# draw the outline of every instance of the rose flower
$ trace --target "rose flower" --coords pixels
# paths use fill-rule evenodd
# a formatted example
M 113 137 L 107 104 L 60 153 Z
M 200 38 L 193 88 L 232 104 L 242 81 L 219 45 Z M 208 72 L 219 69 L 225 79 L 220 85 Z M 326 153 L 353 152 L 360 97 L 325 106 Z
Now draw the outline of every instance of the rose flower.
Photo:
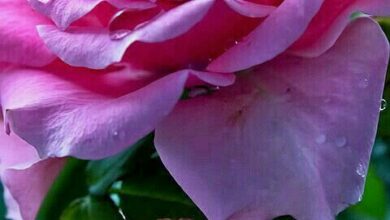
M 3 132 L 0 139 L 1 177 L 4 185 L 9 219 L 34 219 L 40 204 L 54 179 L 62 167 L 65 157 L 71 156 L 83 159 L 100 159 L 119 153 L 149 133 L 155 131 L 155 146 L 164 164 L 177 182 L 210 220 L 236 219 L 269 219 L 282 215 L 291 215 L 298 219 L 331 219 L 350 204 L 357 202 L 362 194 L 369 158 L 375 135 L 389 52 L 388 43 L 378 24 L 368 16 L 350 17 L 355 12 L 383 16 L 390 15 L 390 1 L 384 0 L 138 0 L 0 0 L 0 102 L 2 113 Z M 190 94 L 182 99 L 185 89 Z

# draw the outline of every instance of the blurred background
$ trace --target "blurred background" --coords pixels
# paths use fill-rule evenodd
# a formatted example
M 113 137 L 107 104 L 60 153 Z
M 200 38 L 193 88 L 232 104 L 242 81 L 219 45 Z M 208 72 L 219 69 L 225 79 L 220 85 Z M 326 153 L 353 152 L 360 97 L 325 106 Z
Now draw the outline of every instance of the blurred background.
M 71 158 L 50 190 L 38 214 L 38 220 L 98 220 L 125 219 L 138 220 L 161 219 L 168 220 L 160 216 L 168 216 L 172 219 L 184 220 L 193 219 L 206 219 L 199 210 L 178 186 L 163 166 L 152 144 L 153 136 L 152 134 L 140 141 L 127 151 L 108 159 L 97 161 L 84 161 Z M 388 71 L 384 95 L 377 137 L 373 150 L 363 197 L 361 202 L 347 209 L 338 216 L 336 220 L 390 220 L 390 107 L 386 106 L 386 99 L 390 104 L 390 75 Z M 377 18 L 388 37 L 390 40 L 390 19 Z M 0 219 L 5 219 L 6 209 L 1 197 L 0 202 Z M 287 216 L 275 218 L 279 220 L 294 218 Z

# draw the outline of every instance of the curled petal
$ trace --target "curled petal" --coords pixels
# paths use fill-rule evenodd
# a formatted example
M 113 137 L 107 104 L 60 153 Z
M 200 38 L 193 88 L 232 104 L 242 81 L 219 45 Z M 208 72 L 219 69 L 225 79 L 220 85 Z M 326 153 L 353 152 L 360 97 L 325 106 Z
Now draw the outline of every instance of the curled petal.
M 4 185 L 4 196 L 7 207 L 7 216 L 9 219 L 20 220 L 33 220 L 44 197 L 54 179 L 63 165 L 63 159 L 52 159 L 41 162 L 35 149 L 15 135 L 6 135 L 5 132 L 0 132 L 0 172 L 1 180 Z
M 34 9 L 47 16 L 51 18 L 59 28 L 63 30 L 67 28 L 71 23 L 84 16 L 102 2 L 107 1 L 111 4 L 119 8 L 141 8 L 150 7 L 153 3 L 145 0 L 145 1 L 139 0 L 141 1 L 131 0 L 128 1 L 124 0 L 75 0 L 50 0 L 44 2 L 40 0 L 29 0 L 30 4 Z
M 129 88 L 112 93 L 109 86 L 105 84 L 109 78 L 119 82 L 124 79 L 110 77 L 115 73 L 95 75 L 89 78 L 87 73 L 77 75 L 76 79 L 50 73 L 34 70 L 17 69 L 3 74 L 0 87 L 1 101 L 6 120 L 9 124 L 11 131 L 19 136 L 35 147 L 42 158 L 55 156 L 60 157 L 69 155 L 87 159 L 95 159 L 112 155 L 129 146 L 153 130 L 157 124 L 171 111 L 181 95 L 189 77 L 195 76 L 205 82 L 223 86 L 234 82 L 234 74 L 218 74 L 185 70 L 170 74 L 141 88 Z M 66 76 L 73 74 L 69 71 Z
M 336 41 L 344 29 L 351 21 L 351 15 L 355 12 L 363 12 L 372 15 L 386 16 L 390 15 L 390 2 L 387 0 L 359 0 L 355 1 L 349 0 L 341 2 L 337 0 L 326 0 L 322 6 L 318 14 L 314 17 L 305 33 L 298 41 L 293 44 L 289 50 L 290 53 L 301 56 L 310 57 L 319 56 L 331 47 Z
M 17 136 L 13 134 L 7 135 L 4 131 L 0 131 L 0 170 L 13 169 L 24 169 L 29 167 L 33 164 L 39 161 L 38 155 L 35 149 Z M 3 123 L 0 124 L 3 125 Z
M 2 182 L 5 188 L 5 197 L 7 206 L 10 210 L 7 217 L 11 217 L 16 220 L 32 220 L 34 219 L 45 196 L 54 180 L 63 166 L 65 161 L 64 159 L 48 159 L 37 163 L 28 168 L 19 170 L 13 169 L 8 169 L 2 172 L 1 177 Z
M 350 25 L 332 48 L 320 56 L 312 59 L 290 56 L 281 56 L 268 63 L 256 67 L 250 71 L 237 77 L 237 82 L 232 86 L 224 88 L 209 96 L 202 96 L 180 102 L 174 110 L 156 129 L 155 144 L 162 161 L 176 180 L 209 219 L 269 219 L 282 215 L 291 215 L 298 219 L 309 219 L 330 220 L 339 212 L 350 204 L 358 201 L 363 191 L 363 187 L 372 145 L 374 141 L 389 52 L 388 42 L 378 25 L 369 18 L 360 18 Z
M 36 31 L 36 25 L 41 24 L 50 24 L 49 20 L 40 15 L 31 8 L 25 0 L 0 0 L 0 6 L 1 10 L 0 17 L 1 22 L 0 23 L 0 62 L 16 63 L 19 64 L 33 66 L 43 66 L 53 61 L 55 57 L 46 47 Z
M 129 45 L 137 41 L 145 42 L 149 43 L 165 41 L 178 36 L 186 32 L 193 26 L 200 21 L 214 2 L 213 0 L 200 0 L 198 1 L 192 1 L 175 8 L 162 15 L 159 19 L 154 20 L 143 27 L 128 33 L 118 33 L 110 36 L 108 30 L 96 28 L 92 29 L 84 28 L 71 28 L 66 32 L 61 31 L 52 26 L 38 26 L 38 32 L 48 47 L 63 60 L 67 63 L 73 66 L 81 66 L 96 69 L 102 69 L 115 62 L 119 62 Z
M 239 43 L 228 50 L 209 65 L 207 69 L 211 71 L 220 72 L 233 72 L 245 69 L 262 63 L 271 59 L 277 55 L 283 52 L 303 34 L 309 23 L 320 7 L 323 1 L 324 0 L 314 0 L 310 1 L 304 0 L 286 0 L 275 10 L 254 30 L 246 37 L 242 39 Z

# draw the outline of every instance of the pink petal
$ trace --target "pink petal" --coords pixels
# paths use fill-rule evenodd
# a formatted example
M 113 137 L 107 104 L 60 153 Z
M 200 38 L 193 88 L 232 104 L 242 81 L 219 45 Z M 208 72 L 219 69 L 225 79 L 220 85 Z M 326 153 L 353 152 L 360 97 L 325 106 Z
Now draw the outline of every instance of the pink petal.
M 91 75 L 87 72 L 75 75 L 71 72 L 62 75 L 57 72 L 52 73 L 35 70 L 17 69 L 7 71 L 0 79 L 1 104 L 5 113 L 5 118 L 13 132 L 35 147 L 42 158 L 55 156 L 60 157 L 71 155 L 81 158 L 96 159 L 112 155 L 124 149 L 152 131 L 159 122 L 171 111 L 183 92 L 184 87 L 190 75 L 195 76 L 205 82 L 223 86 L 232 84 L 234 80 L 234 74 L 217 74 L 185 70 L 170 74 L 141 88 L 137 86 L 132 88 L 131 80 L 125 78 L 122 76 L 138 74 L 133 70 L 125 71 Z M 123 88 L 115 90 L 109 89 L 119 85 Z M 118 83 L 126 80 L 129 82 L 122 85 Z M 114 77 L 118 75 L 123 77 Z
M 361 18 L 350 25 L 332 49 L 317 58 L 308 59 L 290 56 L 282 56 L 266 64 L 260 65 L 238 77 L 234 86 L 224 88 L 209 96 L 204 96 L 180 102 L 171 115 L 156 128 L 155 144 L 163 162 L 176 180 L 205 214 L 210 219 L 271 219 L 276 216 L 289 214 L 298 219 L 333 219 L 334 215 L 352 203 L 358 201 L 362 193 L 369 158 L 376 131 L 382 92 L 389 53 L 388 43 L 378 24 L 367 18 Z
M 53 159 L 41 162 L 36 151 L 33 147 L 16 136 L 12 134 L 9 136 L 4 133 L 6 132 L 0 132 L 0 175 L 5 189 L 4 196 L 7 207 L 7 217 L 16 220 L 25 220 L 34 219 L 37 211 L 43 199 L 53 180 L 63 165 L 63 161 L 60 159 Z
M 1 37 L 0 46 L 0 62 L 7 62 L 33 66 L 44 66 L 54 60 L 54 56 L 46 47 L 41 39 L 38 35 L 36 29 L 36 24 L 47 24 L 51 23 L 47 19 L 35 12 L 31 8 L 25 0 L 0 0 L 0 39 Z
M 111 25 L 111 29 L 120 29 L 116 32 L 112 33 L 110 38 L 107 30 L 94 30 L 82 28 L 73 29 L 66 33 L 61 32 L 52 27 L 42 27 L 41 35 L 51 50 L 66 62 L 72 65 L 96 68 L 102 68 L 121 59 L 125 50 L 126 53 L 122 60 L 138 68 L 156 71 L 174 71 L 178 69 L 189 68 L 204 69 L 210 61 L 235 44 L 235 41 L 245 36 L 258 25 L 263 19 L 244 16 L 231 9 L 224 1 L 189 1 L 156 17 L 149 15 L 148 11 L 128 11 L 115 17 Z M 152 19 L 142 23 L 128 22 L 128 18 L 136 18 L 143 21 L 147 18 Z M 150 12 L 161 11 L 160 5 Z M 132 31 L 128 28 L 137 27 Z M 57 42 L 64 42 L 62 45 Z M 168 23 L 172 25 L 164 25 Z
M 322 4 L 323 0 L 313 0 L 309 1 L 305 0 L 286 0 L 272 13 L 254 30 L 246 37 L 240 41 L 237 45 L 231 48 L 211 63 L 207 69 L 211 71 L 220 72 L 233 72 L 245 69 L 262 63 L 271 59 L 285 50 L 303 33 L 311 20 Z
M 3 186 L 4 190 L 4 195 L 3 197 L 6 204 L 7 212 L 6 216 L 8 219 L 17 220 L 23 220 L 21 216 L 21 215 L 18 203 L 15 200 L 7 188 Z
M 27 168 L 38 161 L 39 159 L 38 155 L 35 149 L 30 145 L 13 134 L 7 135 L 4 131 L 0 131 L 0 171 L 12 168 L 15 169 L 23 169 Z M 3 123 L 0 124 L 4 127 Z
M 380 15 L 385 16 L 390 15 L 390 2 L 386 0 L 347 0 L 341 2 L 337 0 L 326 0 L 322 6 L 318 14 L 314 17 L 305 33 L 298 41 L 294 43 L 290 49 L 291 53 L 302 56 L 311 57 L 317 56 L 321 54 L 331 47 L 336 41 L 344 29 L 351 20 L 351 16 L 353 12 L 364 12 L 373 15 Z
M 8 217 L 12 217 L 16 219 L 25 220 L 34 220 L 40 206 L 45 196 L 54 180 L 63 166 L 65 161 L 64 159 L 49 159 L 37 163 L 26 169 L 21 170 L 9 169 L 2 172 L 1 178 L 6 190 L 6 202 L 11 212 L 8 213 Z M 19 210 L 21 219 L 19 215 L 17 210 Z
M 67 28 L 71 23 L 77 20 L 93 10 L 96 6 L 102 2 L 107 1 L 111 4 L 119 8 L 135 7 L 138 8 L 148 7 L 154 3 L 148 1 L 120 0 L 71 0 L 52 0 L 45 2 L 40 1 L 42 0 L 28 0 L 33 8 L 43 14 L 51 18 L 56 24 L 59 28 L 63 30 Z
M 97 69 L 101 69 L 113 63 L 120 61 L 128 46 L 136 41 L 148 42 L 149 43 L 165 41 L 178 36 L 188 31 L 193 26 L 202 19 L 214 2 L 213 0 L 205 0 L 203 1 L 193 1 L 171 10 L 167 13 L 163 14 L 159 19 L 151 22 L 147 25 L 117 39 L 111 39 L 114 37 L 109 35 L 108 30 L 95 28 L 70 28 L 67 32 L 63 32 L 57 29 L 53 26 L 39 26 L 38 31 L 48 47 L 63 60 L 67 63 L 73 66 L 82 66 Z
M 268 5 L 258 4 L 244 0 L 225 0 L 226 3 L 233 9 L 239 13 L 245 16 L 252 17 L 263 17 L 267 16 L 276 9 L 276 7 L 271 5 Z

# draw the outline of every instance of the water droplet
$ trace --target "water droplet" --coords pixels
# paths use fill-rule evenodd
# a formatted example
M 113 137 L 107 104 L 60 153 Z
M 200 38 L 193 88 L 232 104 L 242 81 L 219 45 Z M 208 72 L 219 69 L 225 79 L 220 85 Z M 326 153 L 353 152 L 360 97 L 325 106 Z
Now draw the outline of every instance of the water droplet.
M 387 101 L 384 99 L 382 99 L 381 102 L 380 111 L 384 111 L 386 109 L 387 105 Z
M 356 171 L 356 172 L 360 177 L 365 178 L 366 173 L 365 175 L 365 169 L 363 165 L 364 164 L 359 163 L 357 168 Z
M 344 137 L 340 137 L 336 139 L 335 142 L 336 146 L 338 147 L 342 147 L 346 146 L 347 142 L 347 139 Z
M 325 134 L 322 134 L 318 136 L 315 140 L 317 144 L 321 144 L 325 143 L 327 138 Z
M 361 80 L 358 85 L 360 88 L 367 88 L 369 84 L 368 82 L 368 78 L 365 78 Z
M 117 131 L 114 131 L 113 134 L 116 138 L 119 134 Z
M 128 35 L 131 31 L 130 30 L 123 29 L 114 31 L 110 34 L 110 38 L 113 40 L 118 40 L 122 39 Z
M 239 43 L 236 39 L 234 42 L 235 46 L 236 45 Z
M 208 58 L 208 62 L 212 62 L 213 59 L 212 58 Z

